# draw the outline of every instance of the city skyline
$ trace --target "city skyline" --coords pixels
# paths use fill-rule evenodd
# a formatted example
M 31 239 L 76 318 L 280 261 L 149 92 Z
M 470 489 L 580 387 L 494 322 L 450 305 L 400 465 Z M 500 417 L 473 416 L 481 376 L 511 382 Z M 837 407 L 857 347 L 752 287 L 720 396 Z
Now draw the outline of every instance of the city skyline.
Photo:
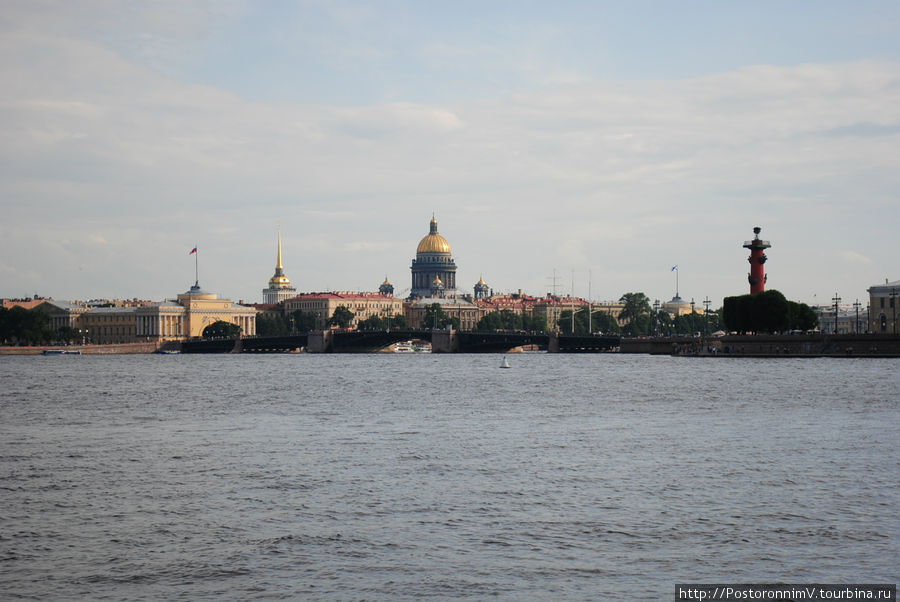
M 556 270 L 559 293 L 605 301 L 636 290 L 665 302 L 676 292 L 671 266 L 679 265 L 679 293 L 700 302 L 748 292 L 745 242 L 756 225 L 770 242 L 767 285 L 798 301 L 826 305 L 833 295 L 864 299 L 867 287 L 897 278 L 896 222 L 900 214 L 900 44 L 895 35 L 900 7 L 890 2 L 673 6 L 564 2 L 551 8 L 533 3 L 428 5 L 302 2 L 285 6 L 236 2 L 192 3 L 8 2 L 0 26 L 4 170 L 0 171 L 0 297 L 169 298 L 194 283 L 193 247 L 200 249 L 200 285 L 233 298 L 256 303 L 274 265 L 275 222 L 283 223 L 284 271 L 298 291 L 375 290 L 387 274 L 398 294 L 409 285 L 410 263 L 433 213 L 452 248 L 459 290 L 468 294 L 482 275 L 493 291 L 545 295 Z

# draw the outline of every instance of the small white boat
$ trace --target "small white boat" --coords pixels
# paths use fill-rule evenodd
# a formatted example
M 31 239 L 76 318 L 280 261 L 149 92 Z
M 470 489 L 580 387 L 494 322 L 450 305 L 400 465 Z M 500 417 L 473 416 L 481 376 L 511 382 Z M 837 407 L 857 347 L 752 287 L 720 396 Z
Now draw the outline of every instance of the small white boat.
M 405 343 L 397 343 L 394 345 L 393 352 L 396 353 L 413 353 L 414 349 L 410 341 Z
M 71 350 L 53 349 L 49 349 L 42 352 L 43 355 L 80 355 L 82 351 L 78 350 Z
M 502 362 L 500 366 L 498 367 L 503 368 L 511 368 L 511 367 L 506 357 L 504 357 Z

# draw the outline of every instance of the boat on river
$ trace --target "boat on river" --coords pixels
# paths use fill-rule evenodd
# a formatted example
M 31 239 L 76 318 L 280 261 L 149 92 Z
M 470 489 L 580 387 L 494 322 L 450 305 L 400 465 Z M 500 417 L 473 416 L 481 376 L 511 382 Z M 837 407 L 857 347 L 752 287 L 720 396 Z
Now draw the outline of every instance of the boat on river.
M 50 349 L 47 349 L 42 351 L 42 355 L 54 355 L 80 355 L 82 351 L 78 350 Z

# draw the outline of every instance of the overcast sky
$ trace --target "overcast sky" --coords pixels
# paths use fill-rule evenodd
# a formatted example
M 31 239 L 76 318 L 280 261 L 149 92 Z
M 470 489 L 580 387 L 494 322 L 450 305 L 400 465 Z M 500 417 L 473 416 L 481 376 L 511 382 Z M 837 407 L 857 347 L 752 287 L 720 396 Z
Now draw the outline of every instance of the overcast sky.
M 386 275 L 404 297 L 410 285 L 410 263 L 434 213 L 456 259 L 458 287 L 469 293 L 481 275 L 496 292 L 523 290 L 537 296 L 555 290 L 607 301 L 636 290 L 665 302 L 675 294 L 677 264 L 681 297 L 720 304 L 724 296 L 749 293 L 746 241 L 756 225 L 770 242 L 767 285 L 798 301 L 828 303 L 833 295 L 866 301 L 866 287 L 900 278 L 900 13 L 899 2 L 724 2 L 256 1 L 3 1 L 0 13 L 0 297 L 49 296 L 59 299 L 172 297 L 194 284 L 193 246 L 199 247 L 200 285 L 223 296 L 257 303 L 275 268 L 276 222 L 282 222 L 285 273 L 299 291 L 376 290 Z

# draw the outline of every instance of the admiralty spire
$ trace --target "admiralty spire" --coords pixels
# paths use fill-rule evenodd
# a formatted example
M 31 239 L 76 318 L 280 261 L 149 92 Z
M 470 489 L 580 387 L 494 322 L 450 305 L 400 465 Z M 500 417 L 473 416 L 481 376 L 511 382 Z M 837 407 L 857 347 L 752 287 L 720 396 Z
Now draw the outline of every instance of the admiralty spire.
M 280 226 L 279 222 L 277 237 L 277 257 L 275 271 L 274 275 L 269 280 L 269 286 L 262 291 L 264 304 L 276 304 L 286 299 L 292 298 L 296 296 L 296 289 L 292 287 L 289 279 L 285 276 L 282 263 L 282 243 Z

